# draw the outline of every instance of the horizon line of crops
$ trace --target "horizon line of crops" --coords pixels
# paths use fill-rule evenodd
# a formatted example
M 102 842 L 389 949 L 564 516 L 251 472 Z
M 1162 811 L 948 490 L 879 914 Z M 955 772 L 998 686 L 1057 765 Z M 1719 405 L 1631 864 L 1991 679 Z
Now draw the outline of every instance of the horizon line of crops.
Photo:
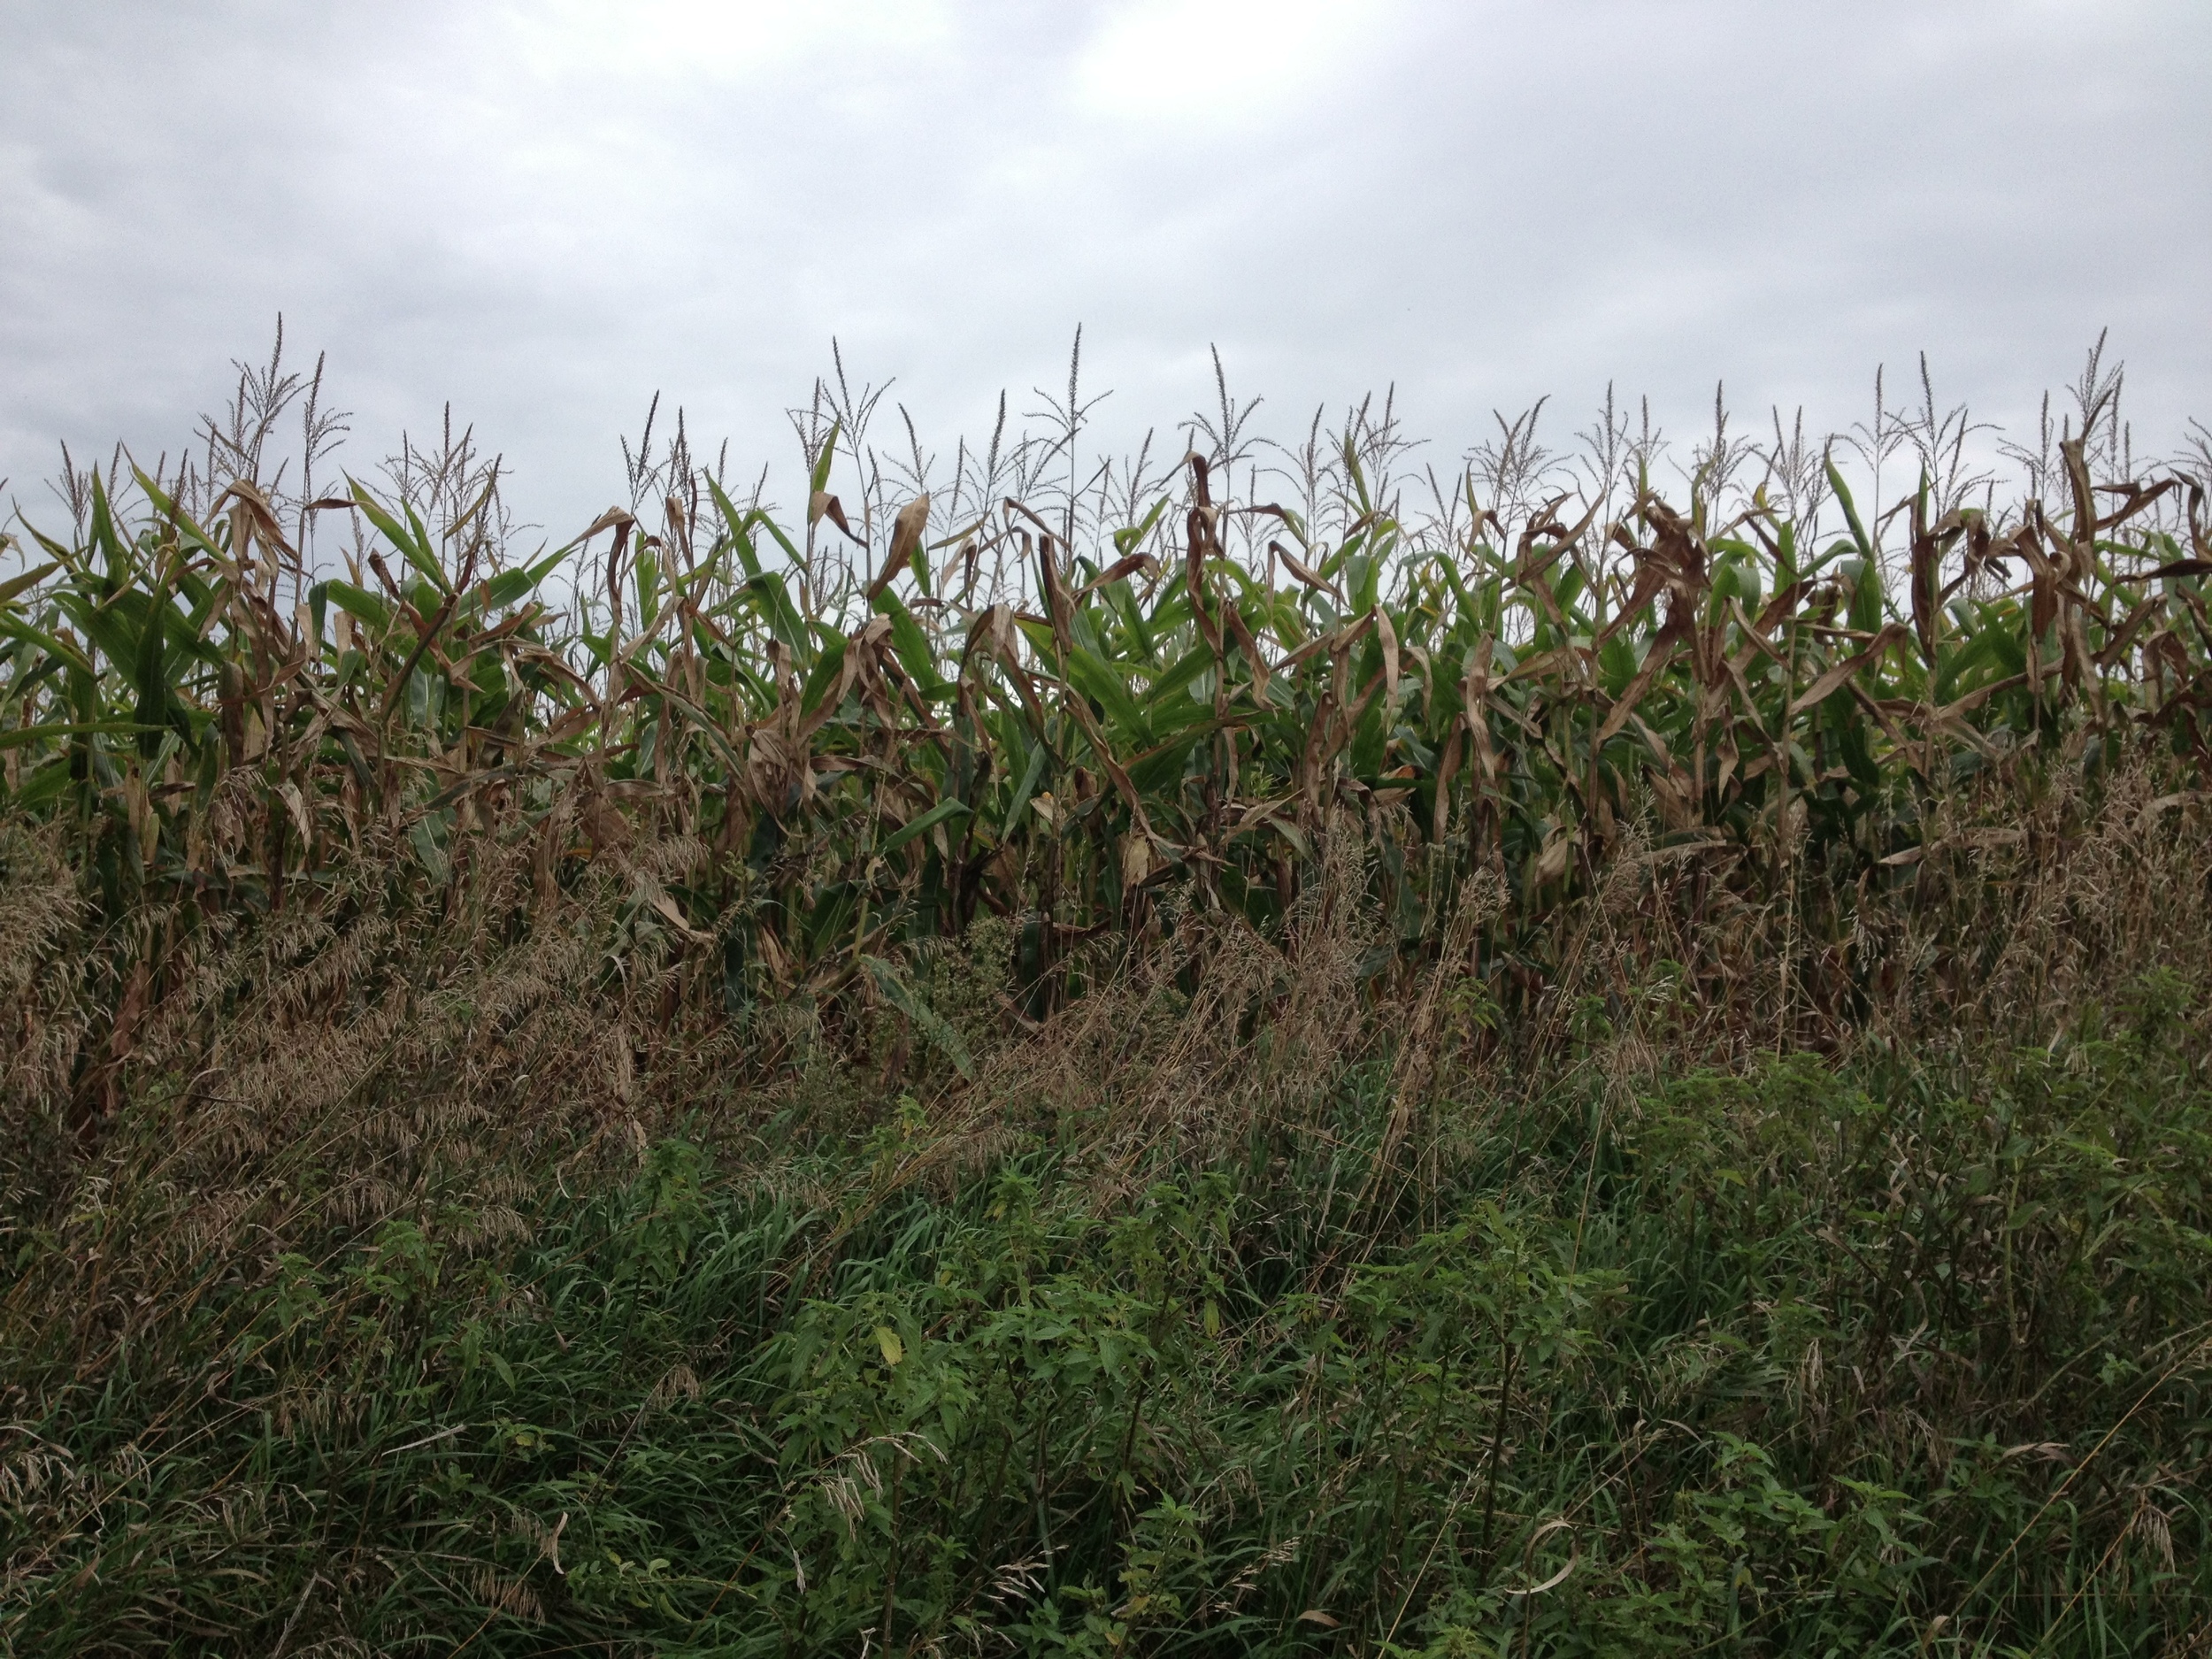
M 956 522 L 918 488 L 892 504 L 879 468 L 855 514 L 828 488 L 873 401 L 846 395 L 810 429 L 806 523 L 788 526 L 675 446 L 655 469 L 648 434 L 627 461 L 636 503 L 533 562 L 508 562 L 499 472 L 449 438 L 434 488 L 311 495 L 262 478 L 260 439 L 230 443 L 231 476 L 73 474 L 79 530 L 65 541 L 30 527 L 32 567 L 0 585 L 0 810 L 50 826 L 111 924 L 150 897 L 178 906 L 168 929 L 131 929 L 111 971 L 159 995 L 165 949 L 204 911 L 283 909 L 338 855 L 391 839 L 433 891 L 465 884 L 479 838 L 534 834 L 543 894 L 638 835 L 695 840 L 701 854 L 677 880 L 640 876 L 632 910 L 696 949 L 696 995 L 727 1011 L 792 992 L 832 1000 L 857 979 L 901 1001 L 895 958 L 908 942 L 961 932 L 984 909 L 1010 918 L 1031 1014 L 1050 1006 L 1056 967 L 1082 939 L 1174 925 L 1169 910 L 1230 910 L 1263 927 L 1284 917 L 1332 832 L 1364 839 L 1379 902 L 1408 944 L 1430 937 L 1461 883 L 1485 872 L 1504 902 L 1485 947 L 1521 994 L 1540 992 L 1563 947 L 1546 925 L 1620 860 L 1699 864 L 1709 880 L 1754 902 L 1806 895 L 1832 936 L 1864 881 L 1905 882 L 1938 844 L 1941 803 L 2018 765 L 2095 767 L 2144 733 L 2199 787 L 2212 770 L 2212 551 L 2198 479 L 2099 475 L 2130 458 L 2093 357 L 2080 436 L 2062 435 L 2011 510 L 1961 463 L 1967 422 L 1933 414 L 1913 490 L 1877 514 L 1862 511 L 1829 449 L 1803 443 L 1747 493 L 1722 411 L 1679 507 L 1663 499 L 1623 417 L 1608 471 L 1577 495 L 1549 490 L 1532 419 L 1506 426 L 1482 495 L 1472 466 L 1417 520 L 1385 472 L 1404 448 L 1387 408 L 1306 445 L 1302 506 L 1230 495 L 1246 414 L 1228 397 L 1185 460 L 1151 481 L 1139 459 L 1118 522 L 1098 491 L 1097 535 L 1080 550 L 1072 439 L 1083 404 L 1071 370 L 1066 437 L 1011 468 L 1040 497 L 969 492 Z M 320 512 L 345 512 L 357 531 L 342 574 L 315 578 L 300 549 Z M 1071 468 L 1056 514 L 1041 480 L 1064 453 Z

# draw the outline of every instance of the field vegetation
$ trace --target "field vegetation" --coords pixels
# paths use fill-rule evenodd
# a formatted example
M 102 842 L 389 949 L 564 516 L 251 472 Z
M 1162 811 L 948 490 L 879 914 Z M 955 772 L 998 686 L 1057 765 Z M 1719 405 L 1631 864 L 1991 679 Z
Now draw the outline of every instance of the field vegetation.
M 464 430 L 348 475 L 320 377 L 288 373 L 279 348 L 179 463 L 65 465 L 57 511 L 19 517 L 0 634 L 0 1644 L 28 1653 L 1217 1653 L 2096 1655 L 2212 1651 L 2212 615 L 2211 453 L 2139 462 L 2100 353 L 2032 441 L 2001 448 L 1931 389 L 1834 440 L 1712 428 L 1678 446 L 1612 403 L 1561 454 L 1531 411 L 1443 468 L 1374 400 L 1272 445 L 1231 394 L 1132 459 L 1093 457 L 1079 358 L 1033 428 L 933 456 L 839 370 L 792 419 L 806 472 L 788 511 L 652 419 L 623 455 L 625 503 L 559 547 L 512 522 L 502 466 Z

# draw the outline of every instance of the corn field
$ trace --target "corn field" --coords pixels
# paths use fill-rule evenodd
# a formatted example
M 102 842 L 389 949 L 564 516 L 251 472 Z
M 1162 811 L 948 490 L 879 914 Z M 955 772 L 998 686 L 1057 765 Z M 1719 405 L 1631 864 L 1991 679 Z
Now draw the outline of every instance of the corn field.
M 1755 488 L 1724 414 L 1671 503 L 1609 411 L 1610 468 L 1554 490 L 1532 421 L 1502 430 L 1454 485 L 1425 477 L 1433 509 L 1411 514 L 1394 420 L 1361 411 L 1275 476 L 1302 487 L 1297 505 L 1259 500 L 1260 474 L 1225 388 L 1210 454 L 1150 476 L 1141 461 L 1075 488 L 1071 442 L 1012 464 L 963 465 L 949 492 L 897 489 L 826 417 L 818 388 L 803 523 L 741 503 L 680 441 L 652 465 L 650 426 L 630 465 L 634 506 L 531 560 L 511 558 L 497 465 L 473 462 L 465 442 L 380 493 L 349 478 L 342 492 L 281 507 L 257 441 L 173 481 L 131 466 L 70 475 L 77 534 L 25 528 L 27 568 L 0 587 L 0 741 L 8 811 L 49 826 L 117 929 L 108 974 L 119 997 L 159 1000 L 165 950 L 210 912 L 280 913 L 319 902 L 325 869 L 373 838 L 399 849 L 404 881 L 460 895 L 486 846 L 527 840 L 541 898 L 633 841 L 672 841 L 686 854 L 664 879 L 641 872 L 629 920 L 680 944 L 681 998 L 732 1013 L 795 995 L 833 1011 L 853 997 L 912 1002 L 898 963 L 921 941 L 964 933 L 982 912 L 1013 928 L 1018 996 L 1008 1018 L 1032 1022 L 1079 987 L 1070 953 L 1101 936 L 1134 943 L 1205 915 L 1281 924 L 1329 838 L 1354 837 L 1407 951 L 1473 889 L 1491 895 L 1479 950 L 1502 1004 L 1541 1006 L 1578 930 L 1559 924 L 1581 897 L 1688 879 L 1709 913 L 1717 900 L 1787 916 L 1768 1016 L 1797 1037 L 1861 1013 L 1878 989 L 1850 957 L 1855 910 L 1869 891 L 1928 880 L 1946 855 L 2020 838 L 2008 817 L 2025 771 L 2089 780 L 2123 751 L 2162 755 L 2171 806 L 2212 771 L 2212 557 L 2201 479 L 2099 475 L 2124 455 L 2093 400 L 2082 426 L 2028 467 L 2035 491 L 2001 507 L 1930 403 L 1917 480 L 1878 514 L 1859 508 L 1831 451 L 1785 447 Z M 342 558 L 303 557 L 317 519 L 335 515 L 352 533 Z M 862 511 L 830 493 L 833 465 L 866 460 Z M 1048 464 L 1064 449 L 1070 482 L 1055 497 Z

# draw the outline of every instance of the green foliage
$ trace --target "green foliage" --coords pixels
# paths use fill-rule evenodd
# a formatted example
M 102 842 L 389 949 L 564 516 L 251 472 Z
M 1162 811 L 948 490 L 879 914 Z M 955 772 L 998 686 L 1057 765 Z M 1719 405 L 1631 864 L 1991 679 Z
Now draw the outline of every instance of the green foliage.
M 677 1140 L 652 1147 L 632 1180 L 573 1201 L 548 1191 L 518 1248 L 472 1251 L 457 1216 L 324 1233 L 316 1252 L 220 1264 L 198 1296 L 149 1311 L 104 1380 L 35 1329 L 8 1327 L 4 1634 L 15 1652 L 270 1648 L 293 1626 L 392 1650 L 914 1651 L 979 1643 L 1032 1653 L 1339 1650 L 1478 1654 L 1841 1653 L 2150 1652 L 2202 1625 L 2208 1602 L 2212 1087 L 2154 984 L 2128 1029 L 1957 1071 L 1896 1064 L 1843 1072 L 1802 1059 L 1661 1087 L 1588 1145 L 1589 1099 L 1571 1078 L 1513 1115 L 1477 1112 L 1422 1203 L 1398 1213 L 1340 1192 L 1314 1217 L 1326 1147 L 1288 1140 L 1211 1164 L 1158 1156 L 1150 1184 L 1102 1205 L 1077 1156 L 1037 1141 L 934 1192 L 913 1189 L 840 1229 L 852 1194 L 881 1187 L 876 1138 L 797 1155 L 810 1204 Z M 911 1111 L 892 1131 L 910 1148 L 933 1132 Z M 1361 1140 L 1357 1089 L 1339 1127 Z

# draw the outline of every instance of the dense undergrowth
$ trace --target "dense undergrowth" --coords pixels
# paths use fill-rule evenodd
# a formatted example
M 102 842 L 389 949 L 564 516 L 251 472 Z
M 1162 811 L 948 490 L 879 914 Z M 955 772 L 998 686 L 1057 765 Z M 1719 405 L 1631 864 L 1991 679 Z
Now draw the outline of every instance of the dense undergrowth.
M 1571 489 L 1517 422 L 1418 515 L 1387 412 L 1282 452 L 1271 501 L 1229 396 L 1182 464 L 1068 476 L 1079 426 L 895 482 L 864 442 L 867 396 L 801 422 L 810 478 L 802 527 L 674 448 L 630 454 L 631 505 L 535 562 L 511 557 L 498 473 L 460 440 L 319 498 L 317 416 L 289 495 L 266 447 L 300 382 L 257 371 L 198 469 L 70 472 L 71 533 L 37 533 L 0 603 L 0 1641 L 17 1653 L 1086 1652 L 2188 1654 L 2211 1641 L 2211 1050 L 2212 552 L 2199 472 L 2139 477 L 2093 357 L 2075 432 L 2047 434 L 2013 503 L 1962 468 L 1964 415 L 1874 426 L 1861 457 L 1917 454 L 1913 492 L 1863 515 L 1834 451 L 1711 436 L 1664 501 L 1655 440 L 1608 414 Z M 316 515 L 343 513 L 352 544 L 311 548 Z
M 456 1194 L 355 1234 L 310 1228 L 283 1251 L 178 1263 L 162 1294 L 90 1351 L 69 1330 L 11 1330 L 4 1630 L 16 1652 L 1203 1652 L 2135 1654 L 2196 1651 L 2212 1616 L 2212 1085 L 2167 979 L 2054 1045 L 1977 1060 L 1781 1061 L 1620 1093 L 1599 1047 L 1520 1100 L 1439 1097 L 1418 1179 L 1376 1180 L 1392 1114 L 1387 1067 L 1350 1066 L 1298 1125 L 1257 1122 L 1206 1152 L 1172 1143 L 1116 1161 L 1078 1116 L 1003 1122 L 992 1156 L 940 1157 L 948 1131 L 908 1098 L 864 1132 L 763 1123 L 741 1160 L 710 1125 L 651 1145 L 631 1179 L 572 1195 L 549 1179 L 523 1213 L 524 1242 L 488 1246 Z

